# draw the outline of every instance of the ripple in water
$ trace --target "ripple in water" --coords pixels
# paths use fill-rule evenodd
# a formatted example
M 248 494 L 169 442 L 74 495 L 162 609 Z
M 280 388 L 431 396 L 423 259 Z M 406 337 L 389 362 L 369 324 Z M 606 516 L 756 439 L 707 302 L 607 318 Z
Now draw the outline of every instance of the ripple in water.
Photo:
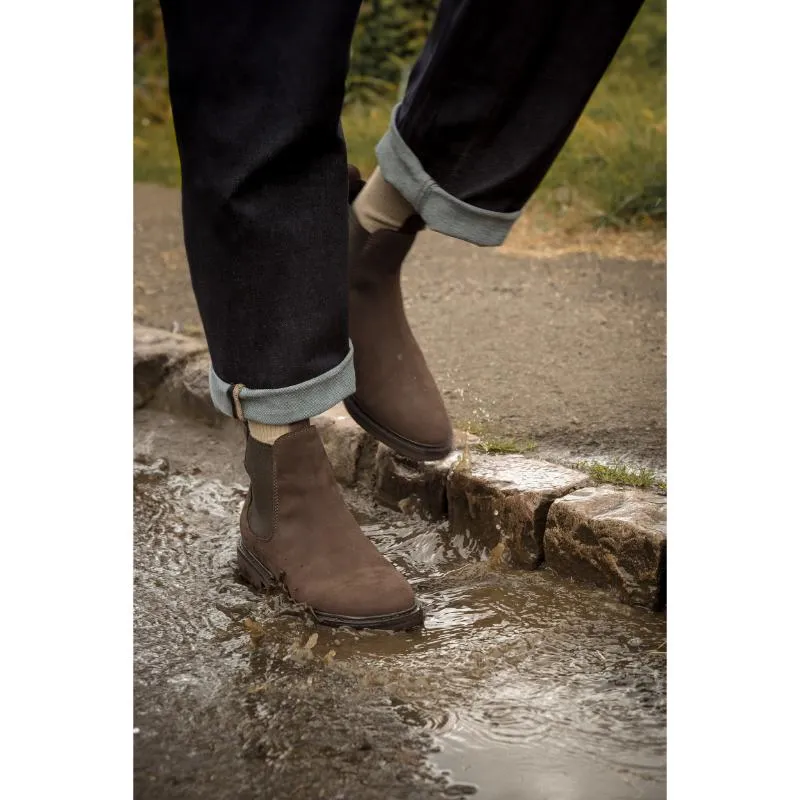
M 477 787 L 480 798 L 665 798 L 666 702 L 665 618 L 620 605 L 603 594 L 557 580 L 546 571 L 493 570 L 488 562 L 470 560 L 468 548 L 448 541 L 441 526 L 375 509 L 361 497 L 349 496 L 368 536 L 410 579 L 427 611 L 425 630 L 413 633 L 381 634 L 319 628 L 318 652 L 337 651 L 332 667 L 386 689 L 398 713 L 411 724 L 431 731 L 438 746 L 432 762 L 462 783 L 453 788 L 463 794 Z M 137 583 L 137 603 L 160 604 L 162 626 L 137 622 L 137 657 L 141 674 L 160 677 L 166 669 L 171 681 L 186 681 L 187 690 L 213 691 L 214 681 L 200 663 L 171 663 L 171 653 L 190 651 L 202 641 L 224 647 L 226 626 L 245 616 L 256 616 L 280 638 L 303 635 L 304 621 L 282 615 L 282 599 L 259 596 L 237 582 L 233 566 L 238 514 L 245 489 L 183 475 L 171 475 L 151 464 L 137 473 L 137 572 L 146 572 L 149 580 Z M 186 608 L 179 593 L 190 584 L 201 587 L 204 608 Z M 206 687 L 193 687 L 190 676 L 205 675 Z
M 434 540 L 432 529 L 419 520 L 393 520 L 391 531 L 379 521 L 366 526 L 367 532 L 410 577 L 427 611 L 425 631 L 417 634 L 359 640 L 339 654 L 345 668 L 363 673 L 393 692 L 398 710 L 409 720 L 434 733 L 440 749 L 432 759 L 459 780 L 473 781 L 481 797 L 514 798 L 665 798 L 666 708 L 665 617 L 620 605 L 600 592 L 560 581 L 546 571 L 491 571 L 488 562 L 467 562 L 457 550 Z

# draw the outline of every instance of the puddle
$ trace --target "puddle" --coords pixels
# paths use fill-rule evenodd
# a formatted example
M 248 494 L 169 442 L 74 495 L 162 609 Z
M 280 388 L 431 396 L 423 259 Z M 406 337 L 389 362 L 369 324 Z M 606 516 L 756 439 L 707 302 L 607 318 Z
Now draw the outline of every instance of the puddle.
M 381 521 L 372 521 L 362 508 L 362 526 L 378 545 L 408 575 L 427 611 L 425 631 L 366 641 L 343 641 L 336 653 L 346 668 L 386 687 L 398 706 L 408 709 L 409 718 L 434 733 L 440 750 L 433 759 L 437 766 L 449 770 L 455 779 L 477 784 L 482 798 L 632 798 L 665 796 L 666 705 L 666 619 L 621 605 L 597 591 L 583 589 L 543 571 L 493 570 L 488 562 L 466 562 L 461 552 L 445 549 L 439 532 L 422 523 L 377 511 Z
M 212 708 L 235 687 L 253 693 L 285 673 L 306 686 L 304 698 L 313 708 L 316 689 L 330 681 L 379 693 L 404 723 L 428 737 L 428 764 L 451 784 L 444 795 L 527 800 L 662 798 L 666 797 L 666 618 L 622 605 L 600 592 L 557 579 L 546 571 L 497 570 L 489 561 L 474 562 L 465 547 L 442 536 L 443 528 L 377 508 L 358 494 L 347 499 L 372 541 L 407 574 L 427 611 L 425 630 L 413 633 L 363 633 L 312 626 L 278 595 L 258 594 L 235 579 L 236 524 L 245 488 L 191 475 L 170 474 L 165 462 L 135 466 L 135 680 L 139 696 L 155 697 L 165 684 L 171 692 L 188 692 L 194 704 Z

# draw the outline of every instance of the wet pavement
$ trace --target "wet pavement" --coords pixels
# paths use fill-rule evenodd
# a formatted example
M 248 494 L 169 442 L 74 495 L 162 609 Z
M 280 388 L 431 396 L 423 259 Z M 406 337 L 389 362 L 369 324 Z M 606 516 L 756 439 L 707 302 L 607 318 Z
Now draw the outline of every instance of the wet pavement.
M 495 438 L 512 438 L 521 446 L 535 440 L 539 457 L 570 463 L 581 460 L 623 461 L 663 471 L 666 465 L 666 264 L 576 254 L 554 258 L 477 247 L 425 230 L 414 245 L 403 267 L 403 290 L 407 314 L 455 424 Z M 134 318 L 143 324 L 203 336 L 184 252 L 178 190 L 137 183 L 134 188 Z
M 469 541 L 448 536 L 446 528 L 382 509 L 355 492 L 345 495 L 370 538 L 410 579 L 428 613 L 424 631 L 398 634 L 355 632 L 315 626 L 279 595 L 258 593 L 239 581 L 235 567 L 237 519 L 245 491 L 240 442 L 230 434 L 147 410 L 137 413 L 134 476 L 135 508 L 135 797 L 141 798 L 428 798 L 473 796 L 503 800 L 619 800 L 666 797 L 666 619 L 541 572 L 511 571 L 477 558 Z

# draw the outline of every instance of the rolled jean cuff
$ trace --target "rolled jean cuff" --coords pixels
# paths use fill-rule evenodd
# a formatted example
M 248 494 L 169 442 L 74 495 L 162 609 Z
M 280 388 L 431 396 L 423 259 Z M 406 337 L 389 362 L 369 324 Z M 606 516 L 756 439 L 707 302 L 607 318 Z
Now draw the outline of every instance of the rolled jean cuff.
M 376 156 L 383 178 L 398 190 L 422 218 L 428 227 L 443 234 L 482 246 L 496 246 L 502 244 L 513 224 L 520 217 L 521 211 L 505 213 L 487 210 L 467 203 L 446 192 L 425 170 L 419 160 L 402 138 L 396 126 L 396 117 L 399 106 L 395 106 L 392 114 L 389 129 L 376 146 Z
M 237 414 L 233 403 L 234 385 L 225 382 L 215 373 L 212 366 L 209 373 L 210 393 L 214 406 L 223 413 L 232 417 L 242 417 L 246 420 L 271 425 L 284 425 L 323 413 L 355 392 L 356 386 L 352 343 L 350 343 L 349 352 L 342 362 L 329 371 L 302 383 L 277 389 L 253 389 L 239 385 L 238 402 L 242 414 Z

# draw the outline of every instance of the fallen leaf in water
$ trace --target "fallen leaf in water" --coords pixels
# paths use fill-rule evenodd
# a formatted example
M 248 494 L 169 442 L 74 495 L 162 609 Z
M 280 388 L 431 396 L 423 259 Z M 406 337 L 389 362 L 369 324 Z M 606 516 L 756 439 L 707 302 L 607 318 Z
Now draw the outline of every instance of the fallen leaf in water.
M 505 542 L 501 541 L 490 551 L 488 561 L 491 569 L 496 570 L 504 566 L 506 559 L 506 552 L 507 548 Z
M 284 657 L 284 661 L 292 661 L 296 663 L 304 663 L 313 660 L 313 653 L 304 646 L 300 646 L 300 642 L 296 642 L 290 645 L 287 655 Z
M 266 632 L 262 626 L 254 620 L 250 618 L 245 618 L 242 622 L 245 629 L 249 634 L 254 645 L 258 645 L 266 634 Z
M 318 639 L 318 633 L 314 632 L 310 636 L 308 640 L 304 646 L 304 649 L 309 650 L 309 651 L 313 649 L 317 643 Z

